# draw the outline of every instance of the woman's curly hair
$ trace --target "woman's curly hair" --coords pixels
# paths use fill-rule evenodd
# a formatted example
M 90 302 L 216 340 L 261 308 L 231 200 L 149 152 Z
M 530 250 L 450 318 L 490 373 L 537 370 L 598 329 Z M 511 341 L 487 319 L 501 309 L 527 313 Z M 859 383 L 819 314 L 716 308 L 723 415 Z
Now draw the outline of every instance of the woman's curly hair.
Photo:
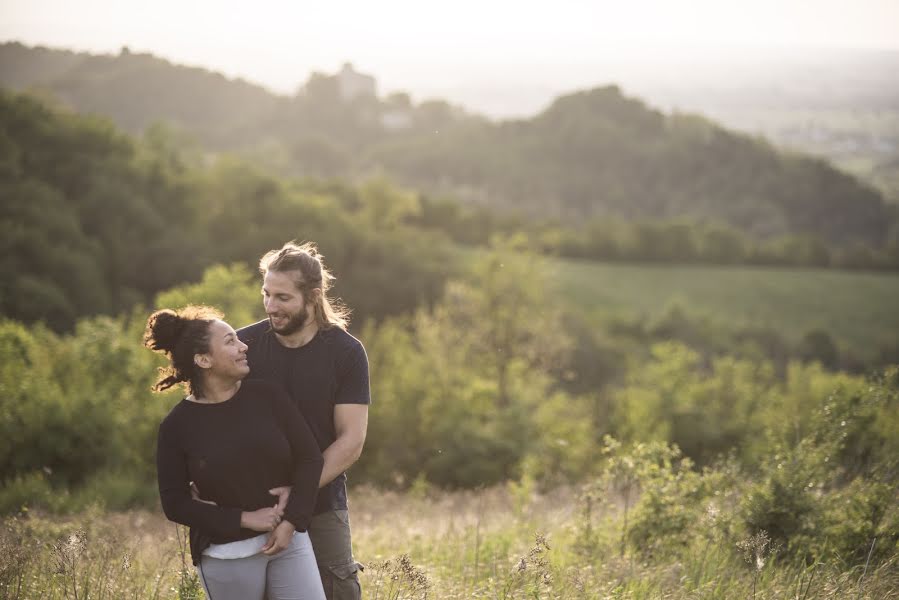
M 198 396 L 202 395 L 200 372 L 194 361 L 194 355 L 209 352 L 209 327 L 212 322 L 222 318 L 222 313 L 214 308 L 201 305 L 189 305 L 179 310 L 164 309 L 154 312 L 148 319 L 143 338 L 144 345 L 152 350 L 163 353 L 169 358 L 170 366 L 159 368 L 161 379 L 151 388 L 158 393 L 180 383 L 186 383 L 189 393 Z

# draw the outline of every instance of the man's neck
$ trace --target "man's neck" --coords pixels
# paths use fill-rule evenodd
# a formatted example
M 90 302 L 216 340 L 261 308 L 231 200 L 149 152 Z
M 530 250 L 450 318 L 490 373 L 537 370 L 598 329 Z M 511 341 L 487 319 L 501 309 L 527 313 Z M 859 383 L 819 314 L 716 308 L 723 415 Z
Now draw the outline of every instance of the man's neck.
M 300 330 L 286 336 L 279 334 L 275 332 L 276 338 L 281 345 L 288 348 L 298 348 L 306 345 L 313 339 L 319 330 L 317 322 L 313 319 Z

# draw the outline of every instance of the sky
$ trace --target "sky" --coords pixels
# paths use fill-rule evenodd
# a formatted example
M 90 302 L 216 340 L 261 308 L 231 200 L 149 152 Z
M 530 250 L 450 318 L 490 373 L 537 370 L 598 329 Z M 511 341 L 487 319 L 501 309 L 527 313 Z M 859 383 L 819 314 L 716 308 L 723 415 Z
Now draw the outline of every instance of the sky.
M 678 59 L 726 60 L 741 56 L 775 55 L 787 49 L 801 51 L 854 48 L 899 50 L 899 0 L 635 0 L 599 1 L 455 0 L 449 3 L 420 0 L 341 1 L 269 0 L 0 0 L 0 40 L 94 52 L 118 52 L 121 47 L 152 53 L 178 63 L 204 67 L 259 83 L 277 92 L 293 93 L 313 71 L 334 72 L 347 60 L 363 71 L 377 76 L 383 90 L 445 88 L 476 81 L 544 81 L 574 85 L 587 69 L 606 62 L 658 63 Z

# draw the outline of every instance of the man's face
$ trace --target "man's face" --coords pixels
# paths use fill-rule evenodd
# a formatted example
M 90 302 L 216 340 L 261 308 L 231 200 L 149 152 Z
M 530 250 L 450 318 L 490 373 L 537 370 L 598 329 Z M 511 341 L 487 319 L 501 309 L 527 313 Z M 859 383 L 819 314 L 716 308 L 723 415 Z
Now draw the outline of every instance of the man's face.
M 302 293 L 298 290 L 291 273 L 270 271 L 265 274 L 262 289 L 264 306 L 273 331 L 278 334 L 287 336 L 300 330 L 310 321 L 309 309 L 304 300 Z

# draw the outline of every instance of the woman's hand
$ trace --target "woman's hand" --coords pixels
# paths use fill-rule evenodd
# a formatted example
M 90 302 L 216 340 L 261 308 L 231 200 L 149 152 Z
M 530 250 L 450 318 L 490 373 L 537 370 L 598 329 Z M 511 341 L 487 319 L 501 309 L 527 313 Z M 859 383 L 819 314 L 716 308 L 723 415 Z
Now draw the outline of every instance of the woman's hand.
M 279 500 L 278 504 L 278 508 L 282 511 L 282 516 L 285 508 L 289 499 L 292 488 L 291 486 L 282 486 L 270 489 L 269 492 L 271 495 L 278 496 Z
M 274 530 L 270 535 L 266 543 L 262 549 L 263 554 L 272 555 L 279 553 L 289 546 L 296 528 L 290 521 L 282 521 Z
M 263 532 L 272 531 L 281 523 L 281 518 L 283 514 L 283 510 L 279 509 L 278 504 L 272 507 L 268 507 L 249 512 L 246 511 L 241 513 L 241 520 L 240 524 L 242 528 Z

